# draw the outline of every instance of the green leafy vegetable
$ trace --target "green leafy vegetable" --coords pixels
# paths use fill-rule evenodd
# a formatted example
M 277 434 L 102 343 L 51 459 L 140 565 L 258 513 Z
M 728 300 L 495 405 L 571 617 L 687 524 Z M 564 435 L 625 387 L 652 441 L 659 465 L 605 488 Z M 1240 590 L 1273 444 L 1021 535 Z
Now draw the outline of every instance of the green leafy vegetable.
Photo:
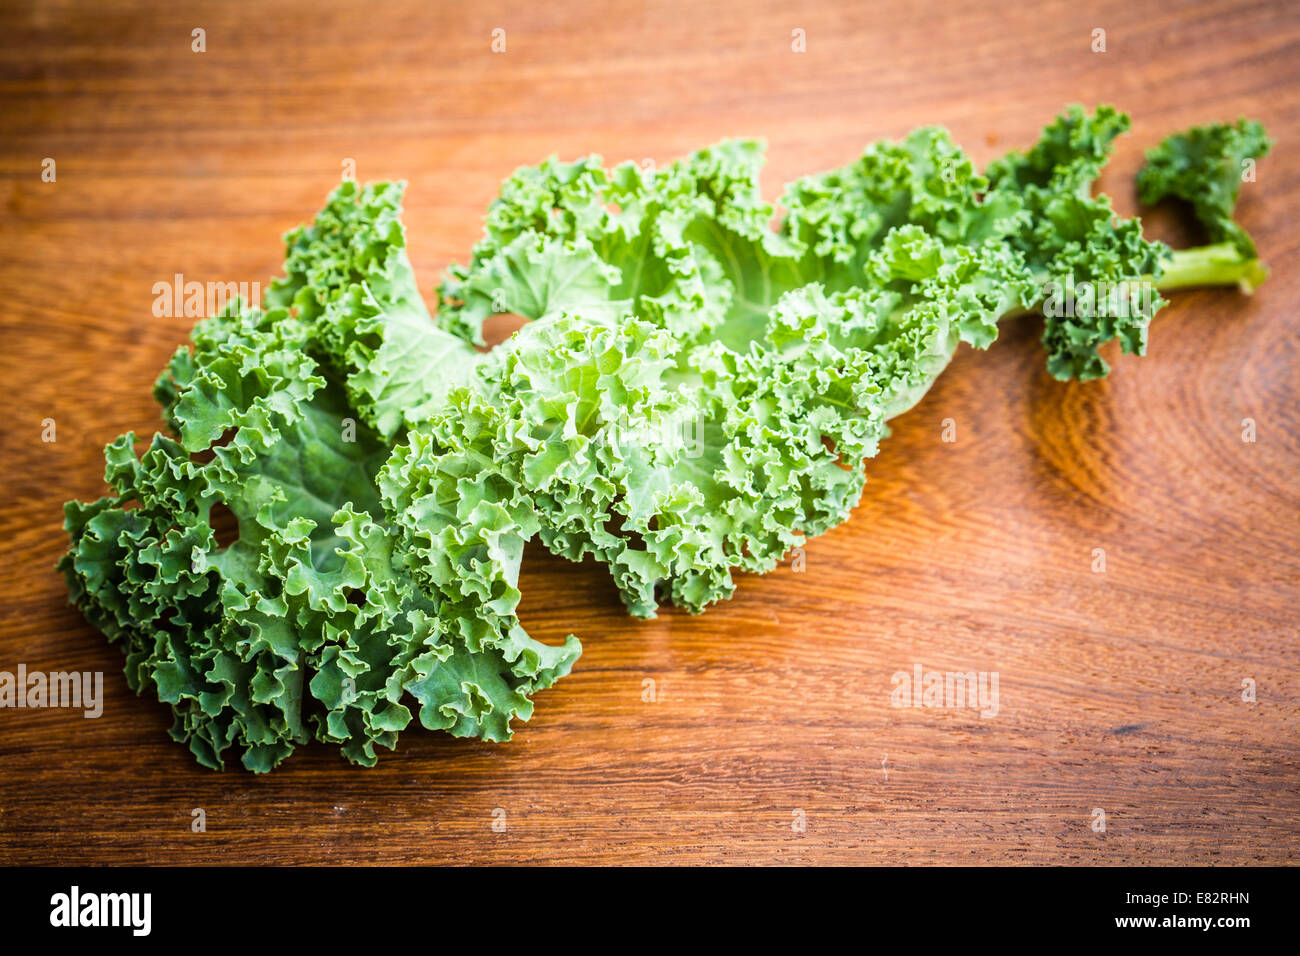
M 1148 154 L 1138 179 L 1140 201 L 1150 205 L 1170 196 L 1189 202 L 1214 245 L 1177 255 L 1178 268 L 1171 268 L 1167 288 L 1237 281 L 1245 292 L 1253 291 L 1267 276 L 1267 269 L 1258 261 L 1254 241 L 1232 217 L 1244 178 L 1256 159 L 1266 156 L 1272 144 L 1260 123 L 1242 119 L 1233 124 L 1211 124 L 1170 136 Z
M 420 723 L 461 736 L 507 739 L 510 719 L 532 714 L 528 695 L 565 675 L 580 651 L 575 639 L 557 649 L 529 639 L 514 616 L 518 555 L 499 556 L 491 603 L 419 586 L 374 481 L 391 448 L 386 436 L 407 413 L 425 407 L 481 361 L 477 352 L 436 328 L 415 294 L 398 217 L 399 187 L 343 184 L 311 227 L 290 234 L 286 277 L 273 285 L 265 310 L 225 314 L 197 326 L 190 350 L 180 349 L 155 389 L 176 439 L 158 435 L 137 460 L 131 433 L 108 446 L 106 478 L 115 493 L 90 505 L 68 504 L 67 523 L 74 547 L 62 562 L 75 603 L 126 654 L 128 681 L 137 692 L 151 689 L 176 712 L 172 737 L 187 742 L 201 764 L 220 767 L 224 750 L 236 745 L 248 769 L 267 771 L 310 737 L 338 744 L 350 761 L 373 765 L 376 745 L 392 747 L 418 704 Z M 228 508 L 238 523 L 238 539 L 223 547 L 214 530 L 215 508 Z
M 962 344 L 988 348 L 1002 322 L 1041 308 L 1048 368 L 1058 378 L 1096 378 L 1109 370 L 1098 349 L 1111 340 L 1140 355 L 1163 289 L 1192 284 L 1258 284 L 1264 274 L 1249 238 L 1232 219 L 1240 160 L 1263 155 L 1269 143 L 1256 123 L 1202 128 L 1172 137 L 1153 152 L 1141 179 L 1144 202 L 1170 195 L 1191 199 L 1214 244 L 1172 253 L 1090 191 L 1128 117 L 1104 106 L 1089 114 L 1076 106 L 1059 117 L 1028 152 L 1004 155 L 981 174 L 942 129 L 921 128 L 900 142 L 872 144 L 854 163 L 793 182 L 775 205 L 761 199 L 759 143 L 725 141 L 658 170 L 550 160 L 508 178 L 467 265 L 450 267 L 439 286 L 436 322 L 424 308 L 405 250 L 398 184 L 341 185 L 312 224 L 288 234 L 286 266 L 261 308 L 236 308 L 199 325 L 155 386 L 169 430 L 137 455 L 131 433 L 107 447 L 109 497 L 66 507 L 72 548 L 62 563 L 75 604 L 126 654 L 128 682 L 173 706 L 173 735 L 211 767 L 233 746 L 249 770 L 268 771 L 309 738 L 336 743 L 348 759 L 369 766 L 416 714 L 425 727 L 501 741 L 533 710 L 530 695 L 567 673 L 580 652 L 576 638 L 554 647 L 530 639 L 517 619 L 519 562 L 529 539 L 575 561 L 590 556 L 610 573 L 631 613 L 650 618 L 664 599 L 696 612 L 734 592 L 733 571 L 770 571 L 791 548 L 847 519 L 865 487 L 864 464 L 888 433 L 888 422 L 922 398 Z M 530 321 L 504 344 L 480 353 L 484 320 L 511 311 Z M 222 509 L 239 524 L 236 539 L 219 542 Z
M 1191 203 L 1197 217 L 1205 227 L 1212 242 L 1231 242 L 1246 256 L 1255 257 L 1255 245 L 1249 236 L 1232 218 L 1248 162 L 1267 156 L 1272 144 L 1260 123 L 1242 119 L 1233 124 L 1216 124 L 1199 127 L 1169 137 L 1146 155 L 1146 162 L 1138 177 L 1140 199 L 1145 204 L 1153 204 L 1170 195 Z

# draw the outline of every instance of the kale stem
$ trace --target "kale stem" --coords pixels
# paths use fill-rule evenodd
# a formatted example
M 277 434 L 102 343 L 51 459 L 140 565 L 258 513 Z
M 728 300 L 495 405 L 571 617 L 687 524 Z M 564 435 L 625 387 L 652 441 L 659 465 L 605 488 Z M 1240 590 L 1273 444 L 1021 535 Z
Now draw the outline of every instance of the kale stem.
M 1267 267 L 1257 258 L 1245 256 L 1233 243 L 1224 242 L 1216 244 L 1174 251 L 1171 258 L 1165 262 L 1163 271 L 1156 284 L 1160 291 L 1202 286 L 1236 285 L 1246 294 L 1252 293 L 1268 276 Z

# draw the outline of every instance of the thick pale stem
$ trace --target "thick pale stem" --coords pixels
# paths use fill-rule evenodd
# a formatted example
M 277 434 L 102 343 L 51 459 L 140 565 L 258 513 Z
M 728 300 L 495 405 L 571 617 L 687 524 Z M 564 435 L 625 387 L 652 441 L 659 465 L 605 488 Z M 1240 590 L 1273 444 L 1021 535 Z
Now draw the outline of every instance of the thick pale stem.
M 1268 276 L 1267 267 L 1257 258 L 1244 256 L 1232 242 L 1210 245 L 1175 251 L 1165 266 L 1156 286 L 1162 291 L 1203 286 L 1237 285 L 1244 293 L 1252 293 Z

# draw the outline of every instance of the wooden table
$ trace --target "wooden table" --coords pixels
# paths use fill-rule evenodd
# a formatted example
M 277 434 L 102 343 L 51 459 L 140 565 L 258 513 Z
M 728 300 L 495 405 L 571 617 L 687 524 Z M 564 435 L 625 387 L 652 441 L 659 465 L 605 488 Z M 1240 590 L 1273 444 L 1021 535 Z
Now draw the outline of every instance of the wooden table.
M 1300 853 L 1300 653 L 1297 649 L 1300 323 L 1300 11 L 1285 2 L 1106 3 L 846 2 L 793 10 L 784 1 L 520 4 L 317 1 L 274 4 L 8 3 L 0 14 L 1 380 L 5 389 L 0 504 L 0 668 L 104 670 L 106 707 L 98 721 L 67 710 L 0 710 L 0 862 L 1236 863 L 1295 861 Z M 1245 114 L 1263 120 L 1279 141 L 1239 208 L 1275 275 L 1252 300 L 1227 290 L 1184 293 L 1153 324 L 1149 358 L 1118 358 L 1108 382 L 1058 384 L 1045 373 L 1038 317 L 1020 321 L 987 354 L 965 350 L 869 465 L 869 488 L 850 522 L 808 545 L 805 568 L 743 579 L 735 599 L 698 617 L 668 610 L 652 623 L 629 619 L 600 572 L 530 552 L 522 579 L 524 624 L 543 641 L 577 631 L 587 648 L 573 675 L 537 698 L 537 714 L 508 745 L 488 745 L 412 728 L 373 771 L 349 767 L 332 748 L 310 745 L 269 776 L 205 771 L 165 736 L 167 709 L 127 691 L 118 654 L 70 608 L 53 565 L 63 549 L 61 503 L 101 494 L 102 446 L 127 428 L 148 434 L 160 425 L 149 387 L 191 322 L 152 317 L 152 283 L 174 276 L 263 281 L 281 267 L 280 233 L 312 215 L 350 157 L 361 178 L 407 178 L 411 256 L 427 290 L 447 262 L 464 259 L 503 176 L 549 154 L 665 160 L 729 135 L 769 140 L 768 192 L 796 175 L 848 161 L 868 141 L 942 123 L 981 161 L 1028 142 L 1065 103 L 1112 101 L 1135 116 L 1101 185 L 1128 214 L 1142 151 L 1176 128 Z M 892 674 L 923 668 L 999 673 L 999 712 L 891 707 Z M 1156 234 L 1187 239 L 1172 215 L 1153 220 Z M 493 29 L 506 30 L 506 52 L 490 52 Z M 207 832 L 191 832 L 193 809 L 206 810 Z M 56 442 L 40 440 L 44 418 L 57 420 Z M 1091 52 L 1093 29 L 1106 30 L 1107 51 Z M 42 182 L 43 158 L 56 160 L 57 181 Z M 192 52 L 193 29 L 205 29 L 206 53 Z M 793 30 L 805 30 L 806 53 L 791 51 Z M 1242 419 L 1256 422 L 1257 441 L 1242 441 Z M 949 417 L 959 440 L 940 441 Z

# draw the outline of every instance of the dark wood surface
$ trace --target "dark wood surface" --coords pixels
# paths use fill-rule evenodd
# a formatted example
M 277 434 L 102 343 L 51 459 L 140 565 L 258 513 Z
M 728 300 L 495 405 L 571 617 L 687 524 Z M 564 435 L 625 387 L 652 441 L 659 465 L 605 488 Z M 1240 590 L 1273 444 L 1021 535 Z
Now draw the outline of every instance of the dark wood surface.
M 627 3 L 10 3 L 0 13 L 0 381 L 5 389 L 0 467 L 0 668 L 104 670 L 106 709 L 97 721 L 66 710 L 0 710 L 0 862 L 428 862 L 1293 863 L 1300 833 L 1297 612 L 1300 469 L 1300 227 L 1300 11 L 1288 2 L 1106 3 L 843 2 Z M 411 729 L 373 771 L 349 767 L 331 747 L 307 746 L 270 776 L 205 771 L 165 735 L 168 711 L 127 691 L 118 654 L 70 608 L 53 566 L 63 549 L 62 501 L 101 494 L 102 446 L 121 432 L 159 427 L 149 385 L 191 323 L 151 316 L 152 283 L 172 276 L 263 281 L 281 267 L 280 232 L 313 215 L 350 156 L 361 178 L 407 178 L 411 256 L 427 290 L 448 261 L 464 259 L 502 177 L 549 154 L 665 160 L 729 135 L 769 140 L 768 193 L 793 176 L 850 160 L 868 140 L 942 123 L 982 162 L 1033 137 L 1066 102 L 1115 102 L 1135 119 L 1101 185 L 1127 214 L 1142 150 L 1187 124 L 1247 115 L 1264 121 L 1279 142 L 1239 207 L 1275 274 L 1253 299 L 1228 291 L 1183 292 L 1154 322 L 1148 358 L 1119 357 L 1107 382 L 1058 384 L 1045 373 L 1037 317 L 1007 328 L 989 353 L 964 351 L 869 465 L 869 488 L 850 522 L 808 545 L 806 569 L 743 579 L 735 600 L 695 617 L 669 610 L 653 623 L 632 621 L 597 571 L 530 551 L 522 578 L 524 625 L 545 641 L 576 631 L 587 648 L 573 675 L 537 697 L 537 714 L 508 745 L 489 745 Z M 999 672 L 1000 713 L 891 707 L 891 674 L 914 667 Z M 1156 234 L 1183 237 L 1172 216 L 1154 220 Z M 1107 52 L 1090 52 L 1093 28 L 1107 30 Z M 42 158 L 57 160 L 57 182 L 41 182 Z M 192 809 L 207 811 L 207 833 L 191 833 Z M 207 53 L 191 52 L 192 29 L 206 29 Z M 489 52 L 495 27 L 506 29 L 506 53 Z M 806 30 L 807 53 L 791 52 L 793 29 Z M 43 418 L 57 420 L 57 441 L 41 441 Z M 1258 441 L 1242 442 L 1242 419 L 1256 421 Z M 645 679 L 657 681 L 659 702 L 642 702 Z M 1256 681 L 1257 702 L 1241 700 L 1242 679 Z M 957 442 L 940 441 L 945 418 L 956 421 Z M 1093 572 L 1094 548 L 1106 550 L 1106 573 Z

